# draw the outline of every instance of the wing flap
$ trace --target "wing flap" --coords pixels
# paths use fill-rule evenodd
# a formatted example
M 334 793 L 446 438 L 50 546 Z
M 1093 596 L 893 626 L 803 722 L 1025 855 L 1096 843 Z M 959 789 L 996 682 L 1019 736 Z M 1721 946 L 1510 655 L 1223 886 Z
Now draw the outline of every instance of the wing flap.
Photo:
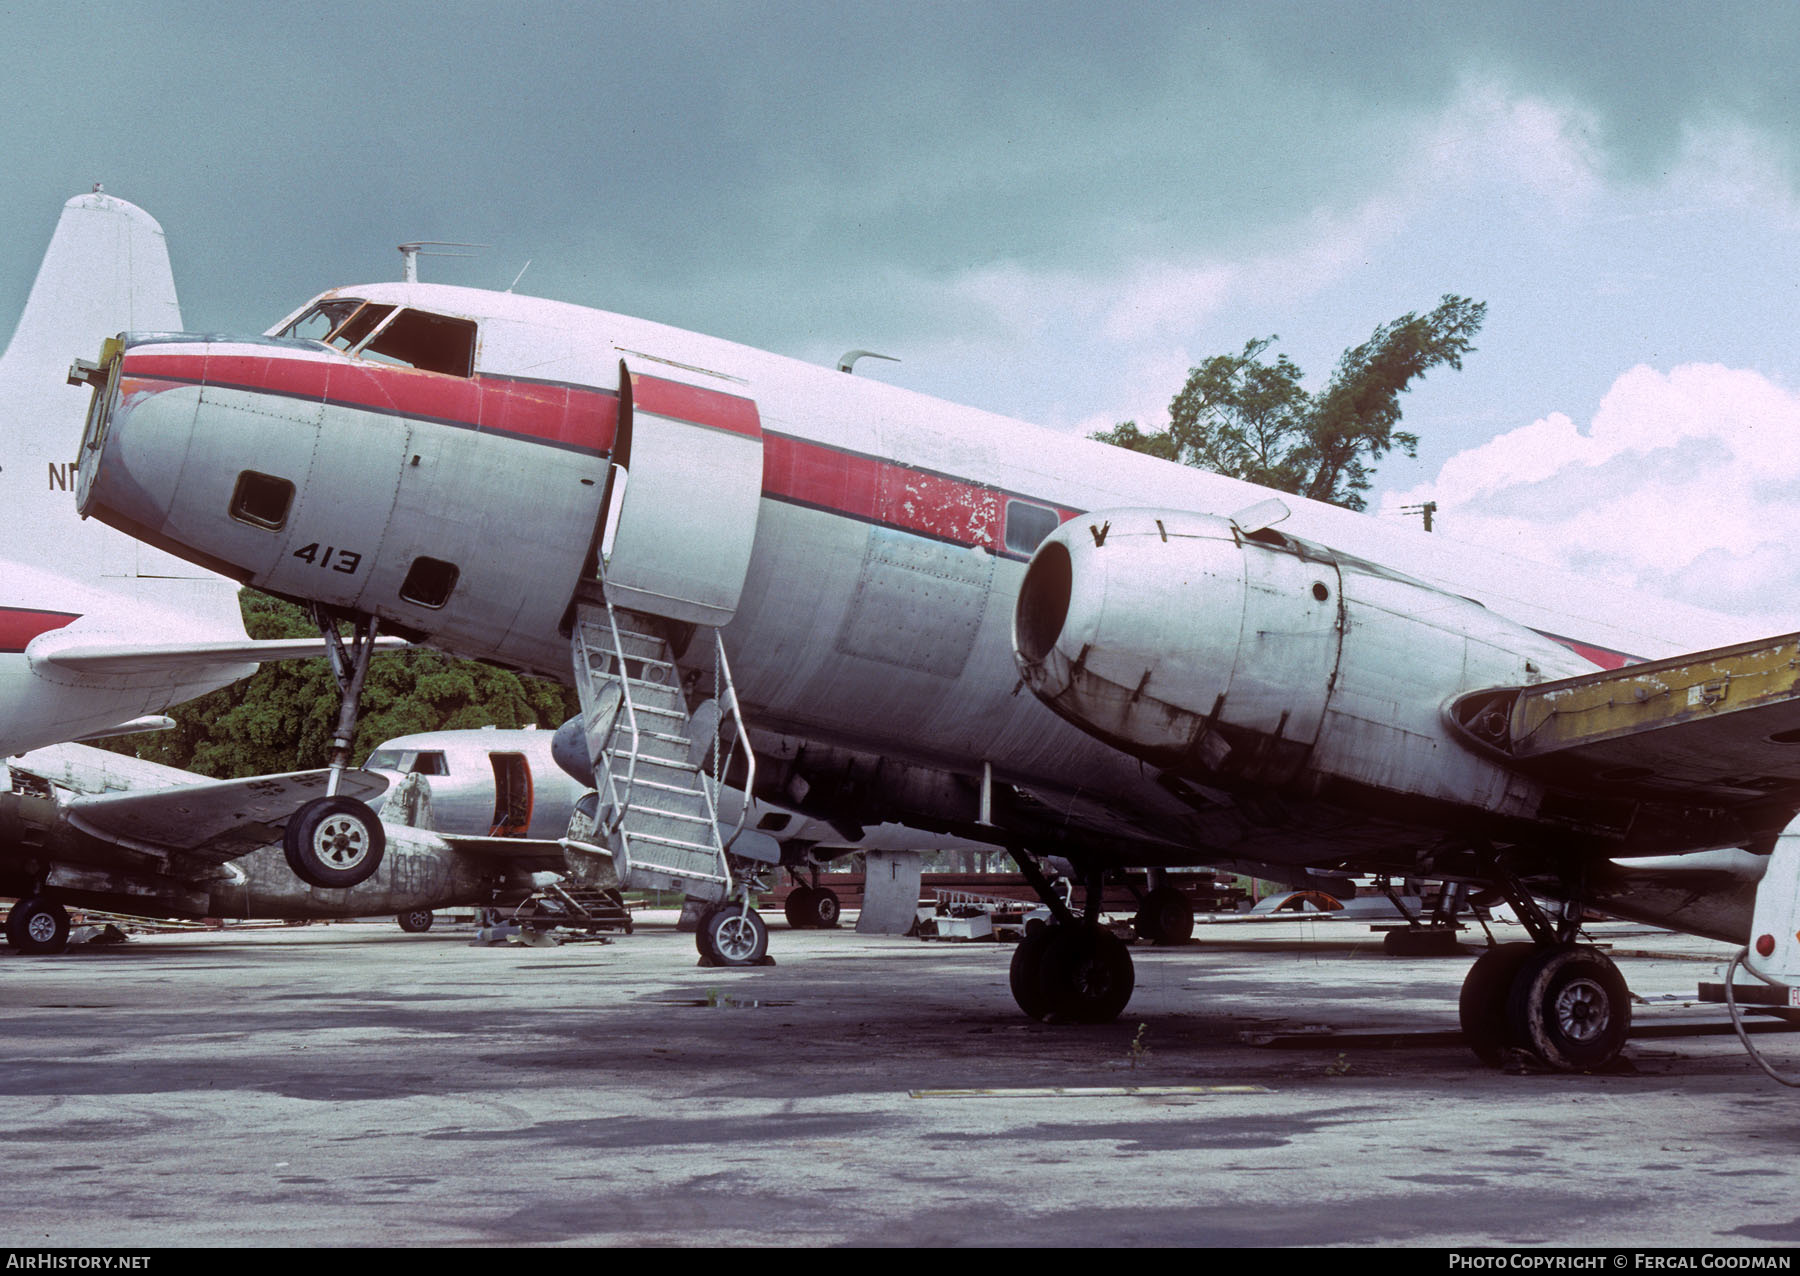
M 305 802 L 326 794 L 330 771 L 318 770 L 233 780 L 217 780 L 152 792 L 117 792 L 78 796 L 63 808 L 69 823 L 89 834 L 124 847 L 164 854 L 177 853 L 217 865 L 279 842 L 288 819 Z M 366 800 L 385 791 L 387 778 L 367 771 L 346 770 L 341 777 L 338 793 Z
M 1730 805 L 1800 788 L 1800 633 L 1523 687 L 1494 688 L 1461 696 L 1449 707 L 1449 719 L 1470 744 L 1499 754 L 1528 773 L 1549 774 L 1566 781 L 1576 774 L 1619 789 L 1675 793 Z

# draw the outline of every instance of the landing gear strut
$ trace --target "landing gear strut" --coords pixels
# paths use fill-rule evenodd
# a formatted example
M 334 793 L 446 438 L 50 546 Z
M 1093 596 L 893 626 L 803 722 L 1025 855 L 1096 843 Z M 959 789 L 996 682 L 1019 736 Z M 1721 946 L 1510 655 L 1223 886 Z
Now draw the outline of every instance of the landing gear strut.
M 312 616 L 327 644 L 327 653 L 340 690 L 340 708 L 329 757 L 327 796 L 306 802 L 289 818 L 283 833 L 284 854 L 291 868 L 302 880 L 316 887 L 338 889 L 357 885 L 378 871 L 385 851 L 385 832 L 375 812 L 362 801 L 337 793 L 342 774 L 349 765 L 361 694 L 376 641 L 377 621 L 368 617 L 356 617 L 348 641 L 338 633 L 336 613 L 315 603 Z
M 1047 1022 L 1102 1023 L 1116 1019 L 1130 1000 L 1136 979 L 1128 946 L 1100 924 L 1101 878 L 1098 870 L 1090 875 L 1084 916 L 1077 919 L 1027 852 L 1012 852 L 1021 871 L 1053 914 L 1054 924 L 1026 936 L 1015 951 L 1009 973 L 1010 988 L 1018 1005 L 1030 1017 Z

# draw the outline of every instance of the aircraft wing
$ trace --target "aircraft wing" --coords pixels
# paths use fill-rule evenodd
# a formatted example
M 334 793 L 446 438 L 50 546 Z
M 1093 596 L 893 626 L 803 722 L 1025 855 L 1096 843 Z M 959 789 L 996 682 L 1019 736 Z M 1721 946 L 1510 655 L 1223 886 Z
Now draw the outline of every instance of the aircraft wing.
M 554 839 L 540 839 L 447 834 L 438 831 L 437 835 L 454 850 L 480 858 L 492 860 L 510 867 L 528 871 L 536 870 L 562 872 L 567 870 L 567 858 L 560 842 Z
M 37 639 L 27 648 L 31 661 L 51 665 L 68 672 L 102 675 L 139 675 L 232 664 L 323 657 L 328 653 L 323 638 L 160 644 L 105 643 L 77 641 L 62 645 L 46 644 L 41 650 Z M 403 649 L 408 645 L 403 639 L 389 637 L 376 640 L 377 650 L 390 651 Z
M 1725 808 L 1800 797 L 1800 634 L 1789 635 L 1527 686 L 1489 689 L 1462 695 L 1449 706 L 1448 717 L 1466 740 L 1529 773 L 1625 797 L 1648 793 Z
M 303 802 L 326 794 L 328 769 L 231 780 L 214 780 L 152 792 L 113 792 L 75 797 L 62 809 L 70 824 L 96 837 L 126 847 L 162 854 L 179 853 L 218 865 L 280 842 L 285 824 Z M 347 770 L 342 774 L 338 793 L 367 801 L 388 788 L 387 778 L 367 771 Z

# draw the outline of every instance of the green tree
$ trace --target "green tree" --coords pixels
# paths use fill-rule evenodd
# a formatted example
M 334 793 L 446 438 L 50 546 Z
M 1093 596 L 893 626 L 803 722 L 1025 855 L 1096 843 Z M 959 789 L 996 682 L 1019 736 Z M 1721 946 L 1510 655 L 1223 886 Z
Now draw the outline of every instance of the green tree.
M 1485 318 L 1486 304 L 1447 294 L 1436 308 L 1424 316 L 1410 313 L 1376 329 L 1369 340 L 1343 353 L 1329 383 L 1315 394 L 1302 388 L 1302 371 L 1284 355 L 1265 358 L 1276 337 L 1253 339 L 1237 354 L 1216 356 L 1191 369 L 1187 382 L 1171 402 L 1169 428 L 1146 433 L 1130 420 L 1092 438 L 1360 511 L 1377 463 L 1392 449 L 1416 456 L 1417 435 L 1400 429 L 1400 395 L 1429 370 L 1441 365 L 1458 370 Z
M 310 769 L 325 766 L 340 694 L 326 659 L 271 662 L 247 679 L 172 710 L 177 727 L 168 732 L 116 738 L 102 743 L 116 751 L 219 778 Z M 557 726 L 580 709 L 574 692 L 560 685 L 422 648 L 375 656 L 366 681 L 352 755 L 359 759 L 387 738 L 424 731 L 481 727 Z M 239 595 L 248 633 L 256 639 L 311 637 L 317 632 L 301 607 L 246 589 Z

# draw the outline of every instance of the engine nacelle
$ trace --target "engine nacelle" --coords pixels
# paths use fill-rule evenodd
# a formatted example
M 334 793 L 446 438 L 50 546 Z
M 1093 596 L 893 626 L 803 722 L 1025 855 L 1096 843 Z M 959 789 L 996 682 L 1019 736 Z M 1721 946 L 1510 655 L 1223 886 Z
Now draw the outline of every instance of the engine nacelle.
M 1441 716 L 1447 699 L 1471 688 L 1519 684 L 1592 671 L 1577 654 L 1478 605 L 1392 571 L 1268 530 L 1245 533 L 1228 519 L 1176 511 L 1119 509 L 1098 511 L 1066 523 L 1037 548 L 1021 588 L 1013 626 L 1014 655 L 1029 687 L 1059 714 L 1131 755 L 1203 783 L 1316 792 L 1332 781 L 1392 793 L 1529 816 L 1541 795 L 1538 787 L 1458 744 Z

